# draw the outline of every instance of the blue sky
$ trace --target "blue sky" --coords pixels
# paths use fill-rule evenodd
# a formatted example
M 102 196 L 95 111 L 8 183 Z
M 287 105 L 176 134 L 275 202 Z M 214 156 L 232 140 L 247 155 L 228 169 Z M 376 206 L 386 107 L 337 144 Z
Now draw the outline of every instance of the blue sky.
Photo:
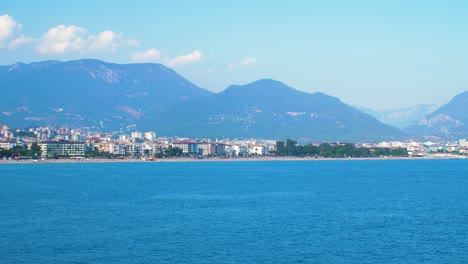
M 443 104 L 459 93 L 468 89 L 468 1 L 332 1 L 241 1 L 96 1 L 21 1 L 5 0 L 0 3 L 0 65 L 47 60 L 71 60 L 85 58 L 94 58 L 117 63 L 148 62 L 163 63 L 199 86 L 217 92 L 232 84 L 244 84 L 263 78 L 273 78 L 300 90 L 313 93 L 319 91 L 339 98 L 348 104 L 376 109 L 403 107 L 426 103 Z

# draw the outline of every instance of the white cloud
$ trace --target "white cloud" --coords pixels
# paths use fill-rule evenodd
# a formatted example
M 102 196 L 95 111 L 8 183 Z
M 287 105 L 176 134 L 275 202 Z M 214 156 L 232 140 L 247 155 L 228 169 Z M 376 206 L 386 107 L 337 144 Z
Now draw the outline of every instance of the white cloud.
M 79 51 L 85 49 L 85 40 L 83 37 L 86 33 L 86 29 L 76 26 L 70 26 L 60 25 L 48 30 L 43 36 L 37 49 L 38 52 L 44 54 L 63 54 L 70 51 Z
M 174 67 L 182 66 L 188 64 L 189 64 L 200 61 L 202 58 L 202 54 L 200 51 L 196 50 L 189 54 L 183 55 L 181 55 L 176 57 L 172 59 L 165 59 L 165 63 L 169 66 Z
M 147 51 L 138 53 L 139 52 L 133 53 L 130 56 L 130 60 L 133 62 L 156 62 L 160 60 L 161 58 L 161 51 L 152 48 L 148 50 Z
M 11 49 L 15 48 L 23 44 L 28 43 L 34 40 L 26 37 L 20 33 L 22 26 L 9 15 L 5 13 L 5 15 L 0 16 L 0 48 L 7 47 Z
M 108 49 L 106 50 L 115 50 L 117 47 L 116 38 L 117 40 L 117 34 L 113 32 L 108 30 L 108 31 L 101 32 L 98 36 L 91 36 L 88 41 L 89 43 L 89 47 L 87 48 L 91 51 L 96 50 Z
M 8 39 L 10 39 L 17 31 L 21 30 L 21 25 L 14 20 L 10 15 L 6 14 L 1 16 L 0 17 L 0 47 L 3 47 Z
M 17 38 L 13 39 L 8 45 L 9 50 L 10 49 L 14 49 L 24 44 L 33 42 L 34 40 L 34 39 L 26 37 L 22 35 Z
M 101 32 L 97 36 L 93 35 L 87 35 L 87 29 L 72 25 L 68 26 L 64 25 L 59 25 L 50 29 L 43 35 L 37 48 L 37 51 L 42 54 L 63 54 L 71 52 L 79 52 L 84 53 L 98 51 L 102 50 L 111 52 L 116 50 L 119 45 L 119 39 L 122 37 L 109 30 Z
M 21 32 L 22 26 L 9 15 L 5 14 L 0 16 L 0 48 L 14 49 L 22 45 L 33 42 L 37 43 L 36 51 L 41 54 L 47 55 L 54 54 L 64 54 L 72 52 L 87 53 L 102 51 L 112 52 L 121 47 L 133 47 L 138 46 L 140 42 L 134 39 L 123 39 L 122 35 L 116 33 L 110 30 L 103 31 L 96 35 L 92 35 L 88 34 L 87 30 L 81 27 L 73 25 L 59 25 L 49 30 L 39 38 L 32 38 L 24 36 Z
M 255 57 L 251 56 L 247 56 L 245 59 L 239 62 L 239 65 L 244 66 L 252 64 L 257 62 L 257 59 Z

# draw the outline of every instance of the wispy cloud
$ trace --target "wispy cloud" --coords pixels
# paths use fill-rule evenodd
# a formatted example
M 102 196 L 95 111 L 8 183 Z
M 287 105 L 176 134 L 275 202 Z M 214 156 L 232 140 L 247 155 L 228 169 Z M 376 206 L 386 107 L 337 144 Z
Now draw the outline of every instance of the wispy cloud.
M 125 41 L 125 46 L 131 47 L 135 47 L 140 45 L 140 41 L 133 39 L 129 39 Z
M 33 39 L 25 37 L 21 32 L 22 26 L 9 15 L 5 14 L 0 16 L 0 48 L 8 47 L 10 49 L 16 48 L 23 44 L 28 43 L 33 41 Z
M 161 51 L 158 50 L 154 48 L 152 48 L 144 52 L 137 52 L 130 54 L 130 61 L 133 62 L 157 62 L 161 60 Z
M 188 54 L 180 55 L 173 58 L 168 57 L 164 57 L 161 51 L 154 48 L 152 48 L 143 52 L 136 52 L 130 54 L 130 62 L 161 62 L 171 67 L 181 67 L 185 65 L 201 61 L 203 55 L 201 51 L 196 50 Z
M 202 58 L 202 52 L 196 50 L 189 54 L 183 55 L 181 55 L 176 57 L 172 59 L 167 58 L 166 60 L 165 58 L 165 64 L 172 67 L 178 67 L 197 62 L 201 60 Z
M 241 60 L 236 63 L 231 63 L 225 68 L 230 71 L 231 71 L 238 67 L 241 67 L 250 65 L 256 63 L 257 61 L 256 57 L 252 56 L 247 56 L 242 60 Z
M 19 47 L 25 44 L 34 42 L 34 40 L 33 38 L 29 38 L 22 35 L 14 39 L 9 42 L 8 47 L 10 49 L 14 49 Z
M 245 59 L 240 61 L 239 64 L 239 65 L 244 66 L 252 64 L 257 62 L 257 59 L 255 57 L 251 56 L 247 56 Z

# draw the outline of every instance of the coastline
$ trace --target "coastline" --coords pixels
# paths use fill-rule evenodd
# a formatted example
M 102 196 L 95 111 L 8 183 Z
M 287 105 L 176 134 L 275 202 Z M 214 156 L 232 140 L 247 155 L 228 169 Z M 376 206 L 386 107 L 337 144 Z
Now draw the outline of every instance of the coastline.
M 178 162 L 182 163 L 187 162 L 236 162 L 281 161 L 354 161 L 359 160 L 363 161 L 370 160 L 417 160 L 462 159 L 468 159 L 468 157 L 464 156 L 427 156 L 425 157 L 377 157 L 365 158 L 367 157 L 359 158 L 328 158 L 296 157 L 259 157 L 237 158 L 206 158 L 202 159 L 188 158 L 165 158 L 152 160 L 134 159 L 95 159 L 91 158 L 85 159 L 57 159 L 35 160 L 0 160 L 0 165 L 7 164 L 55 164 L 78 163 L 162 163 L 171 163 Z

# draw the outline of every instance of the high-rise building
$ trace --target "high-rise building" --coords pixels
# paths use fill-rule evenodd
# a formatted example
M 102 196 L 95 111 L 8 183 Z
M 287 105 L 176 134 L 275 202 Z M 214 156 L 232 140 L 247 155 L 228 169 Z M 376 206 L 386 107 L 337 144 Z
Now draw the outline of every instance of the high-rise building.
M 152 131 L 149 131 L 144 133 L 144 138 L 148 140 L 149 141 L 154 141 L 156 138 L 156 133 Z
M 143 138 L 142 132 L 138 131 L 133 131 L 135 132 L 131 132 L 131 138 L 134 139 L 138 139 Z

